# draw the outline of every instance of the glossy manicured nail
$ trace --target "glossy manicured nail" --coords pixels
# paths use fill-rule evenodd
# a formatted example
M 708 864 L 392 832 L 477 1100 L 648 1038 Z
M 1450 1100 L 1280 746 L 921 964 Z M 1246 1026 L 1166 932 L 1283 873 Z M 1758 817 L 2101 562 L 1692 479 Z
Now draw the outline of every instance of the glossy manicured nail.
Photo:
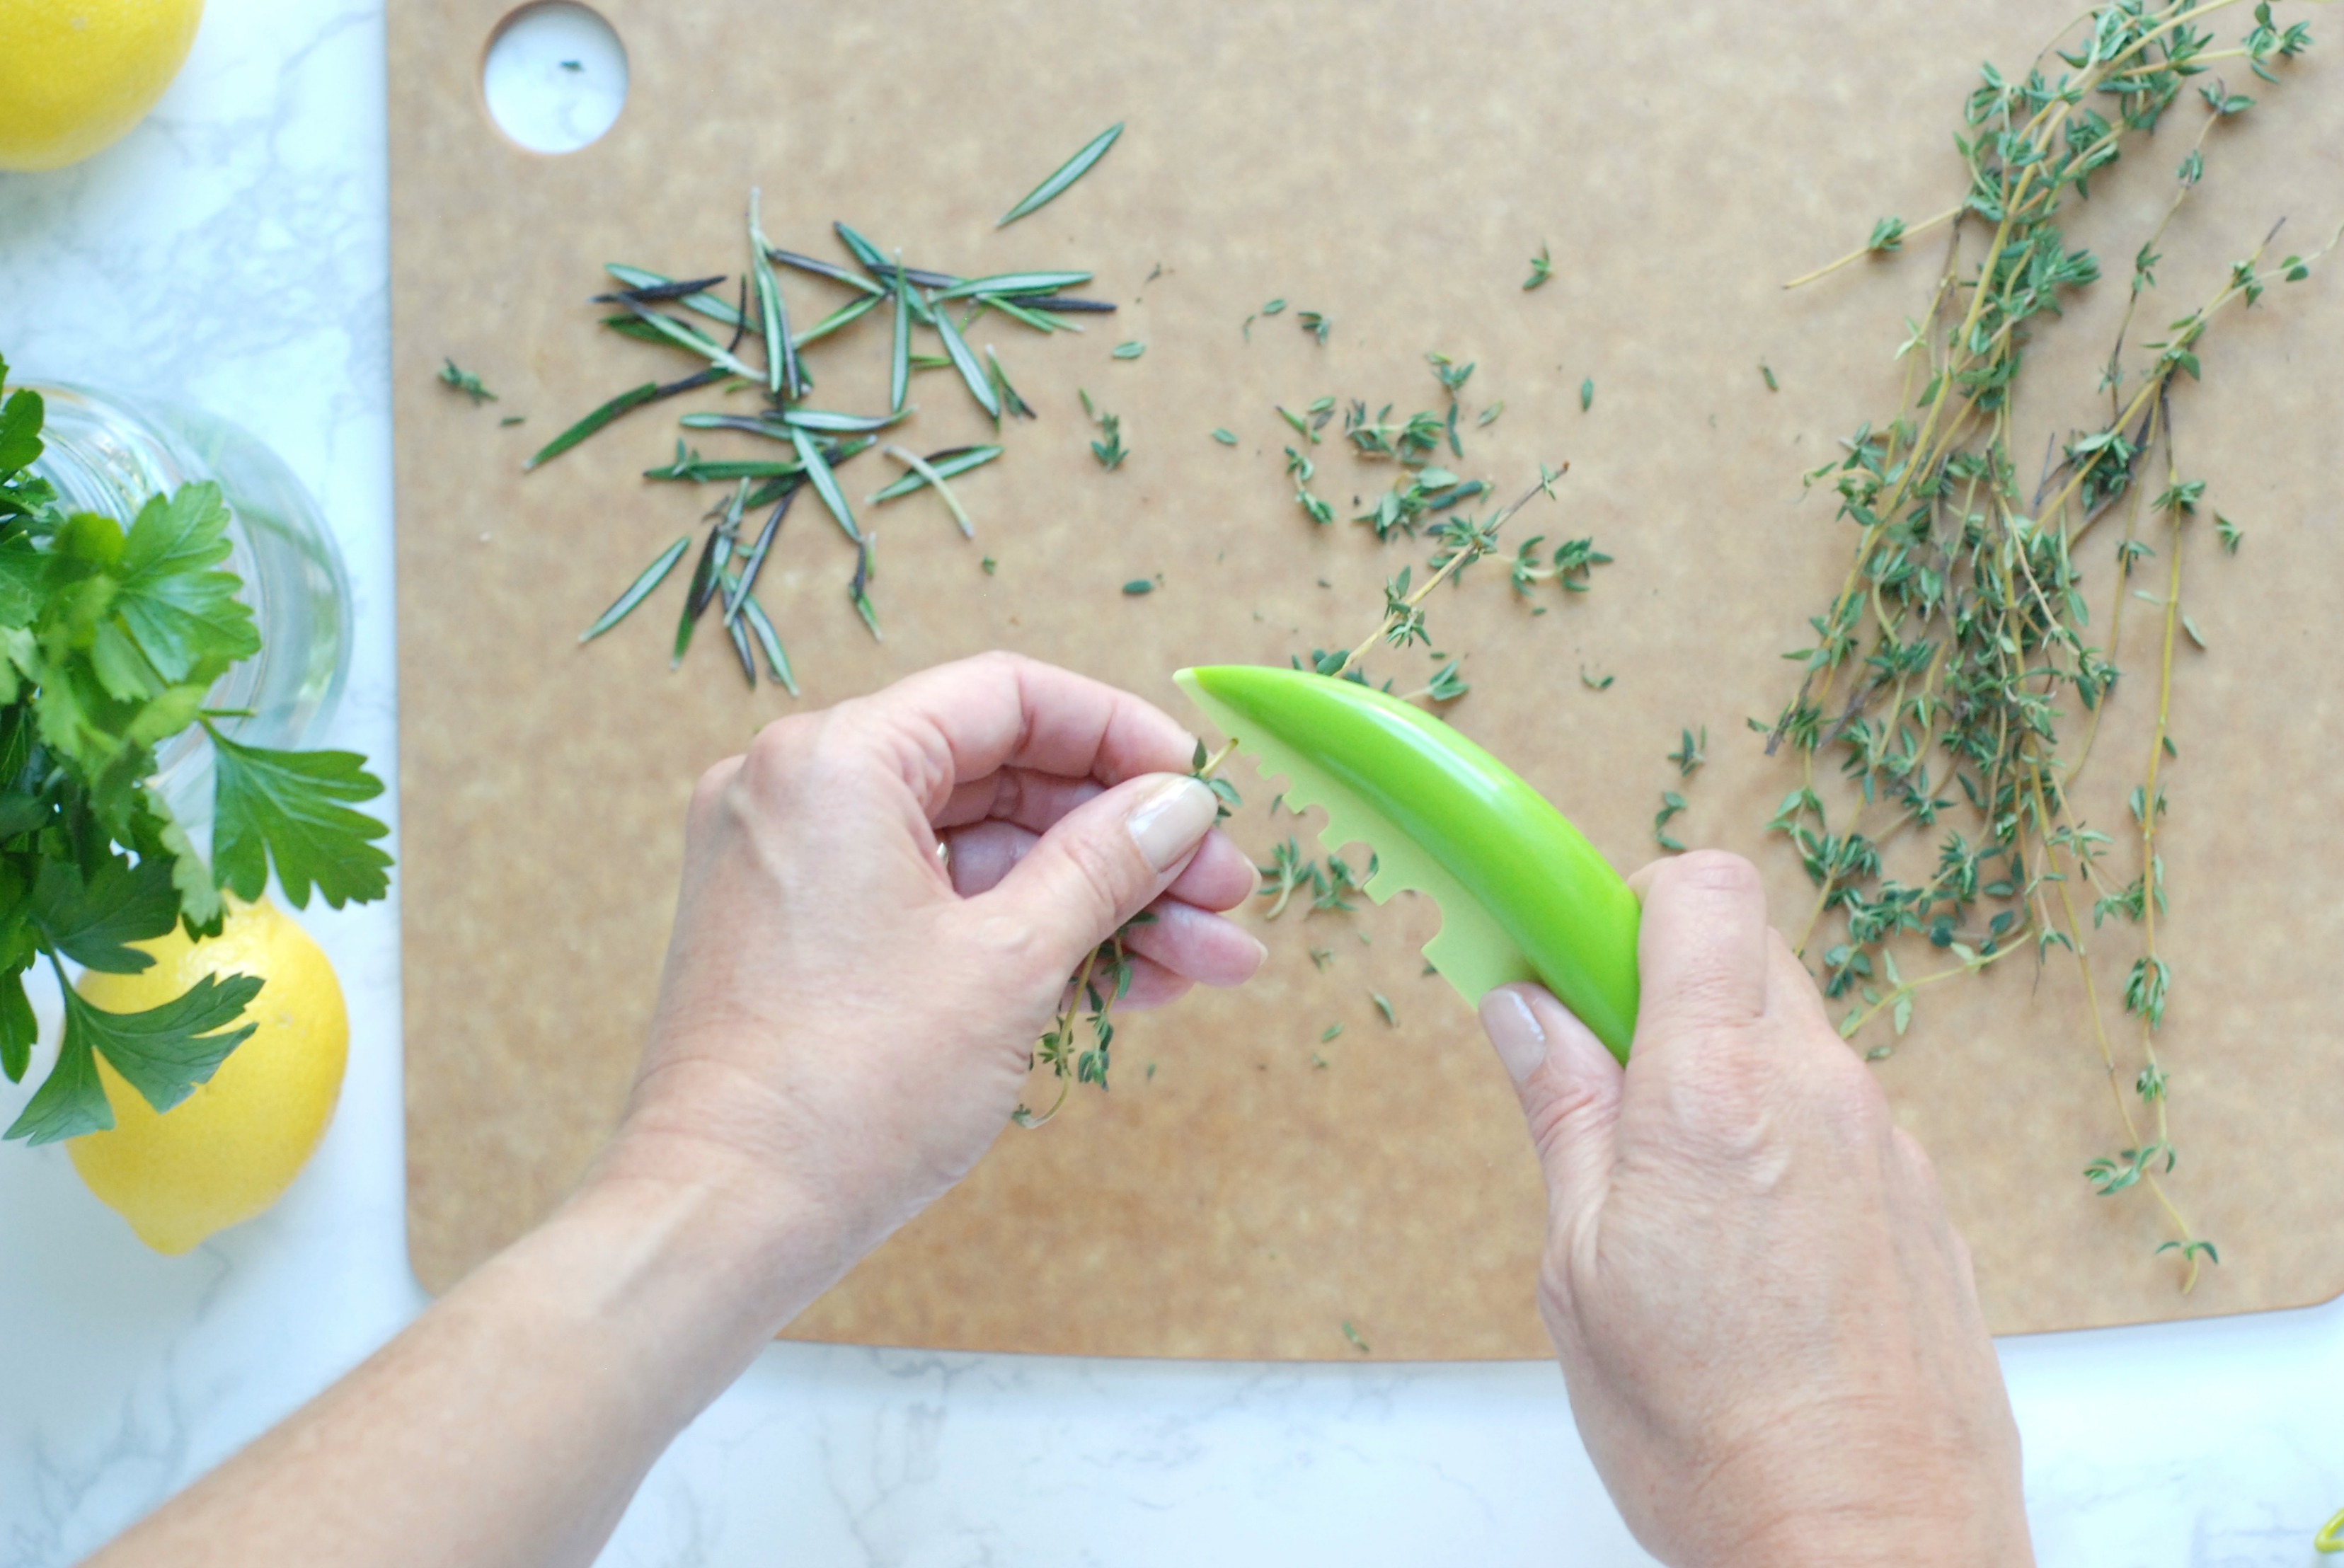
M 1137 803 L 1127 819 L 1130 834 L 1153 869 L 1167 870 L 1197 848 L 1214 823 L 1217 809 L 1217 799 L 1205 784 L 1190 777 L 1170 778 Z
M 1512 989 L 1500 989 L 1486 995 L 1480 1010 L 1485 1030 L 1508 1072 L 1519 1088 L 1545 1059 L 1548 1042 L 1546 1034 L 1522 996 Z

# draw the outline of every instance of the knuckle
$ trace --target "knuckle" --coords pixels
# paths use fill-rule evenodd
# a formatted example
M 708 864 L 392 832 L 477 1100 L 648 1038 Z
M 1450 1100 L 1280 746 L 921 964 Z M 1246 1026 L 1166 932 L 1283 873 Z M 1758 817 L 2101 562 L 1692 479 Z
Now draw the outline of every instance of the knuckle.
M 1136 904 L 1142 886 L 1136 866 L 1137 849 L 1103 842 L 1100 837 L 1077 833 L 1068 835 L 1061 848 L 1074 897 L 1090 906 L 1084 911 L 1103 928 L 1113 924 L 1127 904 Z
M 732 756 L 712 765 L 703 771 L 693 786 L 687 807 L 687 829 L 699 829 L 712 820 L 721 809 L 725 795 L 741 771 L 744 759 Z
M 1723 894 L 1755 893 L 1762 887 L 1756 868 L 1748 859 L 1726 850 L 1706 849 L 1693 850 L 1671 861 L 1661 878 L 1670 885 L 1699 892 Z
M 1551 1170 L 1565 1146 L 1582 1134 L 1598 1113 L 1599 1099 L 1593 1088 L 1584 1085 L 1574 1084 L 1551 1090 L 1529 1108 L 1526 1120 L 1532 1144 L 1542 1165 Z

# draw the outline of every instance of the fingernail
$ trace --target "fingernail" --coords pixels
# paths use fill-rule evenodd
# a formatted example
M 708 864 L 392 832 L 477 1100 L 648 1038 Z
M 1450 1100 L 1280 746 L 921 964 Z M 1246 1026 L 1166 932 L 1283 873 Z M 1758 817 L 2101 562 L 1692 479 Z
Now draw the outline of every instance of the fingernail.
M 1205 784 L 1190 777 L 1167 779 L 1159 788 L 1141 799 L 1127 818 L 1128 830 L 1150 866 L 1159 872 L 1168 869 L 1195 849 L 1216 821 L 1217 799 Z
M 1488 993 L 1480 1010 L 1485 1030 L 1513 1081 L 1519 1088 L 1545 1059 L 1548 1042 L 1546 1034 L 1521 994 L 1508 988 Z

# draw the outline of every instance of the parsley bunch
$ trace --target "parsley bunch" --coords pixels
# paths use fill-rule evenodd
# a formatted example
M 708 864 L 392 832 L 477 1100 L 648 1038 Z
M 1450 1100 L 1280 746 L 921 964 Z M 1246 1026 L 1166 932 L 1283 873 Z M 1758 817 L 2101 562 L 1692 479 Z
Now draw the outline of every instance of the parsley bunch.
M 103 514 L 66 512 L 52 485 L 27 471 L 43 452 L 44 402 L 37 393 L 21 388 L 0 404 L 0 1071 L 21 1082 L 37 1031 L 22 979 L 45 958 L 65 992 L 66 1029 L 56 1065 L 3 1137 L 41 1144 L 114 1126 L 95 1062 L 100 1055 L 159 1112 L 183 1101 L 255 1028 L 237 1022 L 263 984 L 250 976 L 206 977 L 175 1000 L 139 1013 L 112 1013 L 89 1005 L 72 989 L 62 960 L 112 973 L 140 972 L 154 961 L 131 945 L 184 925 L 191 936 L 217 934 L 224 918 L 223 890 L 247 900 L 261 896 L 273 864 L 282 891 L 301 907 L 313 888 L 333 907 L 380 899 L 388 890 L 385 825 L 349 806 L 383 789 L 353 752 L 272 750 L 235 743 L 215 729 L 206 694 L 230 667 L 258 653 L 262 642 L 234 572 L 223 570 L 229 514 L 217 485 L 200 482 L 148 500 L 127 529 Z M 157 747 L 199 723 L 214 746 L 217 788 L 208 866 L 152 783 Z

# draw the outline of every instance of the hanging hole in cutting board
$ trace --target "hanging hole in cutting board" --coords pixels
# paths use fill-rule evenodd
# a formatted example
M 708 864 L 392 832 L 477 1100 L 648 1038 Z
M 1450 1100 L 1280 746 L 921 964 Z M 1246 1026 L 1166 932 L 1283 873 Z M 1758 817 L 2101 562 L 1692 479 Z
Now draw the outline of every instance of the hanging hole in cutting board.
M 607 21 L 589 6 L 568 0 L 539 0 L 510 13 L 492 33 L 482 66 L 481 87 L 490 116 L 510 139 L 530 151 L 556 155 L 576 151 L 600 139 L 618 119 L 628 91 L 628 63 L 624 46 Z

